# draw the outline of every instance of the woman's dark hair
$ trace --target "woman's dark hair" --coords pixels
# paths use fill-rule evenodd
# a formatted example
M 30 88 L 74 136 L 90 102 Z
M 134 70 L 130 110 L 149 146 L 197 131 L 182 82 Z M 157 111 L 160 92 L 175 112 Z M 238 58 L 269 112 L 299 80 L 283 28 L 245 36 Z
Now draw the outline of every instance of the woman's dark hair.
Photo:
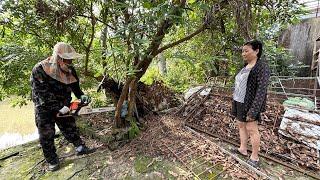
M 259 51 L 257 55 L 257 56 L 259 60 L 262 54 L 263 49 L 263 45 L 261 41 L 257 40 L 252 40 L 247 42 L 243 45 L 249 45 L 251 46 L 253 50 L 255 50 L 259 49 Z

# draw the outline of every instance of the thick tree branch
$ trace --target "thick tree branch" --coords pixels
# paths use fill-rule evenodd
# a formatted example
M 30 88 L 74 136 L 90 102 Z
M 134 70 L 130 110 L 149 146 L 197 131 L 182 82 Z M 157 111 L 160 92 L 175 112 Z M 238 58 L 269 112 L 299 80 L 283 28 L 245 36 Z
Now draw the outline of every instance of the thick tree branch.
M 169 29 L 173 26 L 173 20 L 171 19 L 165 19 L 160 25 L 157 30 L 157 31 L 152 40 L 144 56 L 142 61 L 141 61 L 136 65 L 135 69 L 139 71 L 139 72 L 136 73 L 137 80 L 138 78 L 139 80 L 146 71 L 150 64 L 152 60 L 158 53 L 157 53 L 162 41 L 168 30 Z M 178 8 L 177 8 L 171 13 L 174 15 L 179 16 L 181 15 Z M 180 5 L 179 3 L 180 8 L 184 8 L 185 6 L 186 1 L 185 0 L 181 0 Z
M 0 25 L 10 24 L 8 22 L 4 21 L 0 21 Z
M 101 23 L 105 25 L 111 29 L 114 30 L 116 29 L 112 26 L 106 23 L 99 19 L 100 18 L 95 17 L 95 19 L 96 21 Z M 92 19 L 92 16 L 82 15 L 81 16 L 80 14 L 76 16 L 83 17 L 87 18 Z
M 40 40 L 45 42 L 48 46 L 48 47 L 52 47 L 54 44 L 55 43 L 50 42 L 45 38 L 40 35 L 34 30 L 30 30 L 29 32 L 28 30 L 28 34 L 38 37 Z
M 103 75 L 95 76 L 95 73 L 91 71 L 87 70 L 89 71 L 85 72 L 84 71 L 83 69 L 81 72 L 80 70 L 80 73 L 87 77 L 92 78 L 94 78 L 96 81 L 101 82 L 103 79 Z
M 86 48 L 86 52 L 85 67 L 85 74 L 88 70 L 89 56 L 89 55 L 92 44 L 94 39 L 95 31 L 96 18 L 95 17 L 93 14 L 93 3 L 91 3 L 91 27 L 92 25 L 91 30 L 91 32 L 90 41 L 87 47 Z
M 162 47 L 155 52 L 154 56 L 162 52 L 167 49 L 171 48 L 183 42 L 190 40 L 190 39 L 204 31 L 206 28 L 205 24 L 204 26 L 203 24 L 201 27 L 191 34 L 181 39 L 170 44 L 168 44 Z

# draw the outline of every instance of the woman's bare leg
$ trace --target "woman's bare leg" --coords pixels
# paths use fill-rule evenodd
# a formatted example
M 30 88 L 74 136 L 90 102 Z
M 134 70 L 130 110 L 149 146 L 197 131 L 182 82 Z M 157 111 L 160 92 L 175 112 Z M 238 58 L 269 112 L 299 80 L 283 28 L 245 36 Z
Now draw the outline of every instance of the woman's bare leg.
M 258 124 L 257 121 L 253 121 L 251 122 L 247 122 L 246 124 L 246 128 L 249 135 L 252 146 L 252 153 L 250 157 L 250 159 L 257 161 L 259 160 L 258 153 L 259 153 L 260 143 L 260 136 L 258 128 Z
M 238 149 L 242 154 L 247 155 L 247 149 L 248 137 L 248 133 L 246 127 L 246 122 L 242 122 L 238 121 L 239 132 L 240 136 L 240 148 Z

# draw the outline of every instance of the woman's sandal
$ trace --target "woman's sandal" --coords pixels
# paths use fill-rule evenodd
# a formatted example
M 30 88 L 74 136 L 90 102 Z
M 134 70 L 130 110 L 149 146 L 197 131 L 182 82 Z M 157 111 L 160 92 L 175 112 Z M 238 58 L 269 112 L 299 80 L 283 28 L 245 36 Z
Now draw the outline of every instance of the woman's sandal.
M 238 154 L 242 156 L 247 157 L 248 155 L 249 154 L 244 154 L 239 151 L 238 148 L 232 148 L 229 150 L 233 153 Z
M 254 160 L 253 161 L 250 157 L 248 161 L 247 162 L 247 163 L 257 169 L 259 168 L 260 164 L 259 159 L 258 161 Z

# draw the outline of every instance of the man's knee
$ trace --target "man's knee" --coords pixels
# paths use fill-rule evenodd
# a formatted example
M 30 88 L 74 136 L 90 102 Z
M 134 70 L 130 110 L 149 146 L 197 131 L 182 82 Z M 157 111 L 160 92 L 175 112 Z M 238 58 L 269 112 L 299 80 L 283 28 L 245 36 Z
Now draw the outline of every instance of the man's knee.
M 55 131 L 55 126 L 54 122 L 53 122 L 48 118 L 38 118 L 40 119 L 36 119 L 37 128 L 38 128 L 39 137 L 40 141 L 45 140 L 52 140 L 54 139 Z
M 39 139 L 42 140 L 42 139 L 53 140 L 54 138 L 55 132 L 54 127 L 52 128 L 38 128 L 39 135 Z

